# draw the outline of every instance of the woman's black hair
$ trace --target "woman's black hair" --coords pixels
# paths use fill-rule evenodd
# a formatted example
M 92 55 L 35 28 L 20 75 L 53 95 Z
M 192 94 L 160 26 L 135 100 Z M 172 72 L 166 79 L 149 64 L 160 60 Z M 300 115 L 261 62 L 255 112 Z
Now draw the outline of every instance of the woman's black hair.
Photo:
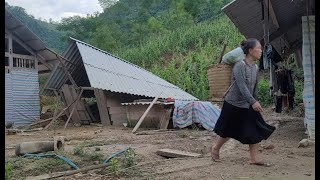
M 249 38 L 245 40 L 243 40 L 240 44 L 240 45 L 245 55 L 246 53 L 246 56 L 249 52 L 249 49 L 251 49 L 255 47 L 257 42 L 259 42 L 257 39 L 253 38 Z

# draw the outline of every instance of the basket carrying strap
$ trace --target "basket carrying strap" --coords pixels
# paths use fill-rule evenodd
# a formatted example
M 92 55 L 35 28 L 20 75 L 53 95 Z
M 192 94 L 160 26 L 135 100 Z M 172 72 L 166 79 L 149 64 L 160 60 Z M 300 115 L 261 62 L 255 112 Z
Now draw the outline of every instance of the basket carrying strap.
M 236 80 L 234 80 L 226 91 L 223 96 L 223 100 L 227 94 L 230 90 L 233 85 L 235 84 Z M 259 65 L 255 64 L 257 70 L 258 70 L 258 66 Z M 244 60 L 240 61 L 245 64 Z

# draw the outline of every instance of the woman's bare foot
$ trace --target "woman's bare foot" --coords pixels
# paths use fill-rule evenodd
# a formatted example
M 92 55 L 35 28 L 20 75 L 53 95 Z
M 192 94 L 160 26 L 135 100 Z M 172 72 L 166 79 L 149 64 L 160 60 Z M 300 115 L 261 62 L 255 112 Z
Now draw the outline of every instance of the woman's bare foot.
M 221 162 L 219 155 L 219 150 L 214 150 L 216 149 L 212 148 L 211 153 L 212 160 L 216 162 Z
M 254 165 L 268 167 L 273 166 L 271 164 L 263 161 L 249 161 L 250 166 L 251 165 Z

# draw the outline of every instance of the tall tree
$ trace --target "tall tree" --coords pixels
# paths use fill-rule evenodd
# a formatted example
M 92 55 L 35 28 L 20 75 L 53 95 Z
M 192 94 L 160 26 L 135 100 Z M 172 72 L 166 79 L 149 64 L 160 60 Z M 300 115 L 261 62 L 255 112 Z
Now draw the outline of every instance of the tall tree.
M 110 7 L 118 2 L 118 0 L 98 0 L 100 5 L 103 9 L 109 8 Z

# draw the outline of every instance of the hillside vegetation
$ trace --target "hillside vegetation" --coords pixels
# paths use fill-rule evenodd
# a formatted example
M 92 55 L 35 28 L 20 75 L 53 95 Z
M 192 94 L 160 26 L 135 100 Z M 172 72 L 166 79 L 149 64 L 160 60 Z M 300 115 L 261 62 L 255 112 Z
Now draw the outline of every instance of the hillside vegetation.
M 19 7 L 11 7 L 7 5 L 13 14 L 17 16 L 51 48 L 57 49 L 61 52 L 65 47 L 69 36 L 73 37 L 109 52 L 146 69 L 183 89 L 202 100 L 208 100 L 209 88 L 206 72 L 208 65 L 215 63 L 222 49 L 223 43 L 228 42 L 227 51 L 235 48 L 244 37 L 239 32 L 235 26 L 220 9 L 232 0 L 205 0 L 201 1 L 185 0 L 121 0 L 117 1 L 113 0 L 98 0 L 104 9 L 103 13 L 98 13 L 85 17 L 76 16 L 65 18 L 60 22 L 46 22 L 34 19 L 31 15 L 26 14 L 23 8 Z M 272 102 L 268 95 L 268 79 L 264 79 L 259 84 L 259 95 L 265 106 Z M 301 96 L 302 82 L 296 82 L 298 102 L 302 102 Z

